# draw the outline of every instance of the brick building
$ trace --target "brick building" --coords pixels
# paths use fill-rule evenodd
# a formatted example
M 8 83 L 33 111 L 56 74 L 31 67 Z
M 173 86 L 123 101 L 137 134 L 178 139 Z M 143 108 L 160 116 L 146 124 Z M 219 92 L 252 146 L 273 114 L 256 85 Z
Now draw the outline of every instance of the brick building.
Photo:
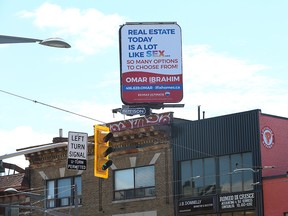
M 25 170 L 14 164 L 8 163 L 3 162 L 2 165 L 4 169 L 3 171 L 4 171 L 0 177 L 0 216 L 4 216 L 9 215 L 7 216 L 18 215 L 20 211 L 20 213 L 24 213 L 28 211 L 24 209 L 21 209 L 11 206 L 11 204 L 18 205 L 29 205 L 30 201 L 29 197 L 28 197 L 23 194 L 11 194 L 9 193 L 9 189 L 13 188 L 18 191 L 24 191 L 29 190 L 30 187 L 29 182 L 29 173 Z
M 107 124 L 114 136 L 110 142 L 115 151 L 111 154 L 110 159 L 113 160 L 113 164 L 109 169 L 109 179 L 103 179 L 94 177 L 94 136 L 88 136 L 88 168 L 84 171 L 80 171 L 67 169 L 67 138 L 58 137 L 54 139 L 55 147 L 48 149 L 31 153 L 25 155 L 30 162 L 31 188 L 41 188 L 45 199 L 34 204 L 45 209 L 48 214 L 51 210 L 73 215 L 122 216 L 170 216 L 174 215 L 173 197 L 173 169 L 171 139 L 171 129 L 173 121 L 173 113 L 163 113 Z M 33 215 L 40 215 L 44 214 L 34 212 Z M 76 194 L 79 199 L 74 199 Z

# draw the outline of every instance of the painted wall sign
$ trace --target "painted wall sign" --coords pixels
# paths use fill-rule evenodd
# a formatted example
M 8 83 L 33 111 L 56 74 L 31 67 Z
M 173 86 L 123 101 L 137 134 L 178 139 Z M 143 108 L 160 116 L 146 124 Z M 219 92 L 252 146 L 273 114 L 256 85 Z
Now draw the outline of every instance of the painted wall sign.
M 124 104 L 155 103 L 177 103 L 181 101 L 183 97 L 182 59 L 182 50 L 181 27 L 175 23 L 127 23 L 119 29 L 120 41 L 121 79 L 121 99 Z
M 112 132 L 121 131 L 129 129 L 133 129 L 147 126 L 156 125 L 168 125 L 172 123 L 173 117 L 173 113 L 169 112 L 170 113 L 154 114 L 147 116 L 145 116 L 138 118 L 126 120 L 114 123 L 109 124 L 110 129 Z
M 261 133 L 261 139 L 262 143 L 265 147 L 269 149 L 273 147 L 274 143 L 274 138 L 275 140 L 274 134 L 271 128 L 270 128 L 266 126 L 267 127 L 262 128 Z

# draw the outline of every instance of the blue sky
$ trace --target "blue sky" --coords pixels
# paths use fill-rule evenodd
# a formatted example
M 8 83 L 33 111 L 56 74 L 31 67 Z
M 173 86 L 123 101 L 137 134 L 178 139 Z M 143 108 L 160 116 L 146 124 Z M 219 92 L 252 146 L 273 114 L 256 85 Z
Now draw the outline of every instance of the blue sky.
M 288 66 L 287 55 L 288 45 L 287 14 L 288 2 L 284 0 L 269 1 L 257 0 L 221 0 L 181 1 L 173 2 L 148 0 L 141 4 L 131 0 L 113 1 L 88 0 L 84 1 L 69 0 L 45 1 L 29 0 L 23 1 L 9 0 L 0 0 L 0 34 L 43 39 L 51 37 L 61 37 L 71 44 L 71 49 L 58 49 L 32 44 L 20 44 L 0 45 L 1 72 L 0 90 L 9 92 L 99 120 L 93 121 L 22 99 L 0 92 L 0 119 L 1 155 L 14 152 L 18 149 L 39 144 L 50 143 L 53 137 L 58 136 L 58 131 L 61 127 L 66 137 L 69 131 L 85 132 L 92 136 L 94 124 L 121 120 L 125 117 L 120 114 L 113 115 L 111 110 L 122 106 L 120 91 L 119 41 L 118 34 L 119 27 L 127 22 L 161 22 L 176 21 L 182 28 L 182 44 L 184 89 L 183 108 L 156 110 L 156 112 L 173 111 L 175 117 L 197 120 L 197 106 L 200 105 L 207 118 L 254 109 L 260 109 L 265 113 L 288 117 L 288 77 L 287 72 Z M 23 157 L 18 157 L 8 161 L 24 166 Z

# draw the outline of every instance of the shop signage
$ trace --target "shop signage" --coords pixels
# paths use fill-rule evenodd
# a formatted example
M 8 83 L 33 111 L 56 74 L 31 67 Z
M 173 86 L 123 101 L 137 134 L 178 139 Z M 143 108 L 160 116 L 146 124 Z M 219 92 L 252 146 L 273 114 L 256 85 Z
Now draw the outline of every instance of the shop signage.
M 255 193 L 253 192 L 249 192 L 245 193 L 239 193 L 235 194 L 223 195 L 219 196 L 219 201 L 221 211 L 222 210 L 226 210 L 249 207 L 254 207 L 255 205 Z
M 214 197 L 199 197 L 201 198 L 193 199 L 195 198 L 188 199 L 184 199 L 179 201 L 178 204 L 178 212 L 181 213 L 194 212 L 207 211 L 211 211 L 216 210 L 213 208 L 217 205 L 213 204 L 215 203 L 215 201 Z
M 69 132 L 68 135 L 68 141 L 67 154 L 68 158 L 67 165 L 67 169 L 87 170 L 87 164 L 88 140 L 88 135 L 87 133 L 75 132 Z
M 127 23 L 119 29 L 120 39 L 120 46 L 121 97 L 124 104 L 157 103 L 177 103 L 181 101 L 183 97 L 182 63 L 182 49 L 181 28 L 176 22 L 164 23 L 156 23 Z
M 146 113 L 146 109 L 144 108 L 122 108 L 120 112 L 122 113 L 120 114 L 122 114 L 130 116 L 137 115 L 145 115 Z
M 274 143 L 274 134 L 271 128 L 267 127 L 263 127 L 265 128 L 262 128 L 261 133 L 261 139 L 262 143 L 266 148 L 271 149 L 273 147 Z

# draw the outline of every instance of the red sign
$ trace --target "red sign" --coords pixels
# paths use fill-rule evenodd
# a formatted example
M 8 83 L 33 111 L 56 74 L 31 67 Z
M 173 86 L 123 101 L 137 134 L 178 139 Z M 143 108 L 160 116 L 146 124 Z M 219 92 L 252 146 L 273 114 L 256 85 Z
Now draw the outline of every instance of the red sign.
M 273 147 L 274 143 L 274 134 L 271 128 L 270 128 L 266 126 L 267 127 L 262 128 L 261 135 L 262 144 L 267 148 L 269 149 Z

